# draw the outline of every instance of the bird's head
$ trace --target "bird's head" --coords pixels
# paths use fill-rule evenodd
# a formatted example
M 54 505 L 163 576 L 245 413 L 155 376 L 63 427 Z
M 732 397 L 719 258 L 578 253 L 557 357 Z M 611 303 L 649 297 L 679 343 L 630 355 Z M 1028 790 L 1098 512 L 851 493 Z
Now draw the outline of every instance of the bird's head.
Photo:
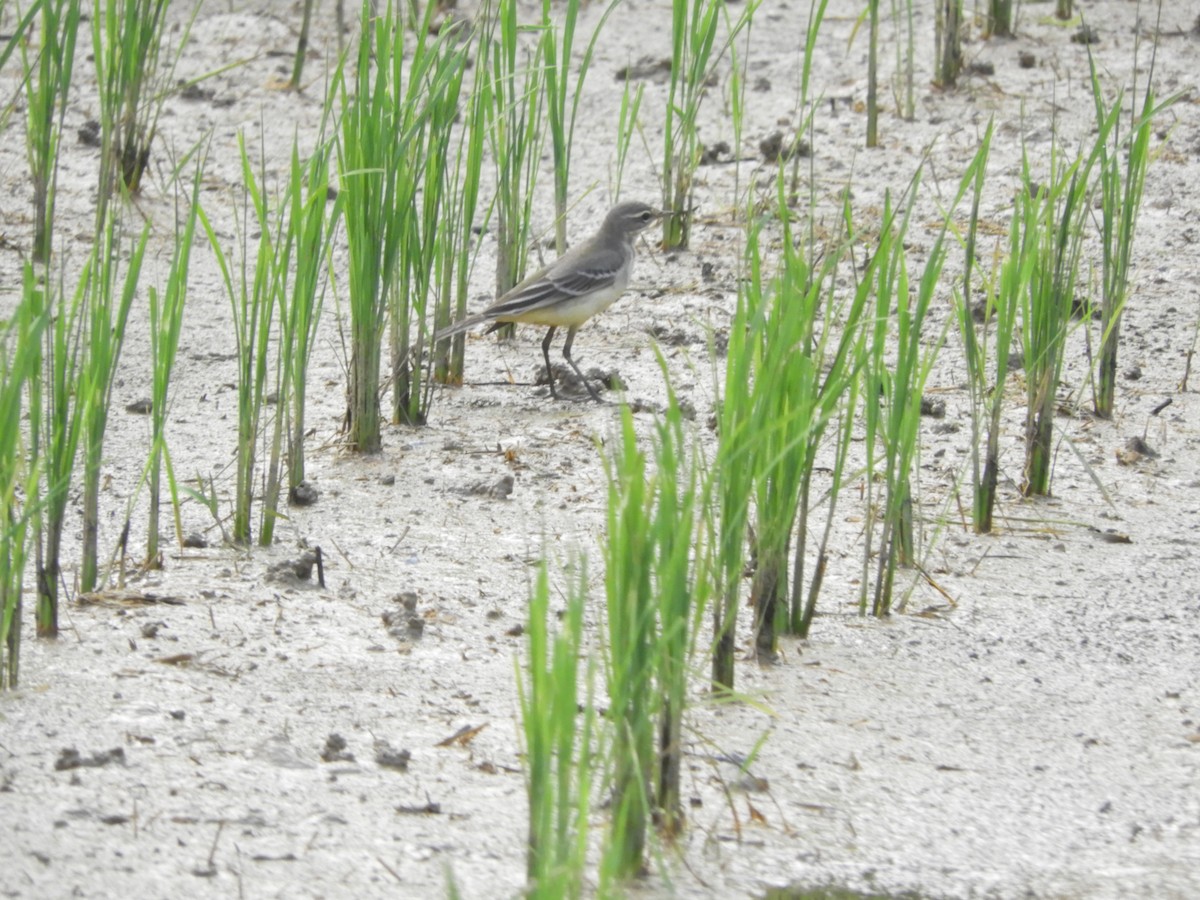
M 664 212 L 639 201 L 628 201 L 619 204 L 610 210 L 605 219 L 604 230 L 631 237 L 641 232 L 663 218 Z

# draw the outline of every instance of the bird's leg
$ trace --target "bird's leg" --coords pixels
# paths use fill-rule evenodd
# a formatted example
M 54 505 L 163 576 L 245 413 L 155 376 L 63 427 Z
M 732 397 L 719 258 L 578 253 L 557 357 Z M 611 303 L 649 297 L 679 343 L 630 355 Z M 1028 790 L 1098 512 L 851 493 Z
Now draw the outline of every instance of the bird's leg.
M 554 382 L 554 375 L 550 360 L 549 351 L 556 328 L 551 325 L 541 345 L 546 366 L 550 392 L 553 398 L 557 399 L 557 395 Z
M 564 345 L 563 352 L 563 356 L 579 378 L 595 402 L 603 402 L 600 397 L 571 357 L 570 352 L 574 337 L 579 328 L 571 327 L 568 332 Z

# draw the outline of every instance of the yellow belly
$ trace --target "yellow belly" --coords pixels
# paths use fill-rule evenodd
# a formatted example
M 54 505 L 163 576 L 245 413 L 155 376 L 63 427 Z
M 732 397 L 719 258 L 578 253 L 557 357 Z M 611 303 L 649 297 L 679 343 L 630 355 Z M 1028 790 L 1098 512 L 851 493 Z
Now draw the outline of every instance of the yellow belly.
M 497 321 L 516 322 L 553 327 L 578 327 L 592 317 L 610 307 L 623 293 L 623 287 L 614 286 L 605 290 L 582 296 L 563 300 L 547 306 L 533 309 L 511 316 L 500 317 Z

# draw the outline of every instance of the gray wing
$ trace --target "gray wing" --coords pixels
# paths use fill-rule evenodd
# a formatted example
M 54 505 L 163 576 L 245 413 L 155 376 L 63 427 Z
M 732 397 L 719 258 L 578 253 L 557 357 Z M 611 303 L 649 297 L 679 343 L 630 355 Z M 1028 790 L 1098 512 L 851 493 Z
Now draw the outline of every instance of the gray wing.
M 489 318 L 500 318 L 517 315 L 547 306 L 563 299 L 577 297 L 611 286 L 626 260 L 624 246 L 607 250 L 587 252 L 588 263 L 581 267 L 570 252 L 544 270 L 527 279 L 486 310 L 484 315 Z

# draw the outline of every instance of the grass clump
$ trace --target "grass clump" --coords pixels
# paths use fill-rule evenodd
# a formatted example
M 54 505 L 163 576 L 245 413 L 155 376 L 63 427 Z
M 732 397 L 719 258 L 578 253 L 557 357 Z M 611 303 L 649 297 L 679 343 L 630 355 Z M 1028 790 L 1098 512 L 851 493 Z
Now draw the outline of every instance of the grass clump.
M 281 516 L 282 456 L 287 450 L 287 498 L 293 499 L 304 477 L 304 439 L 307 368 L 323 304 L 322 287 L 329 247 L 339 208 L 335 207 L 332 216 L 327 206 L 329 145 L 321 141 L 307 161 L 302 161 L 294 138 L 288 177 L 272 227 L 276 235 L 271 247 L 274 301 L 278 307 L 279 337 L 274 376 L 275 416 L 268 457 L 259 542 L 265 547 L 273 541 L 275 520 Z
M 48 321 L 47 312 L 38 295 L 33 267 L 28 263 L 23 267 L 22 298 L 13 316 L 0 325 L 0 689 L 15 688 L 19 682 L 20 647 L 24 582 L 30 547 L 30 530 L 37 504 L 40 461 L 36 453 L 31 453 L 21 423 L 23 402 L 31 385 L 37 381 L 42 335 Z
M 1126 94 L 1120 90 L 1110 107 L 1105 104 L 1095 60 L 1088 52 L 1098 133 L 1112 138 L 1097 139 L 1098 174 L 1101 196 L 1099 223 L 1102 259 L 1101 278 L 1101 335 L 1094 398 L 1094 410 L 1100 417 L 1111 418 L 1114 412 L 1117 362 L 1121 321 L 1128 294 L 1129 276 L 1136 228 L 1150 156 L 1150 141 L 1154 117 L 1177 98 L 1171 98 L 1156 107 L 1152 82 L 1154 64 L 1139 106 L 1131 108 L 1129 132 L 1122 137 L 1120 115 Z
M 279 301 L 280 265 L 290 254 L 290 248 L 280 247 L 281 226 L 272 216 L 260 179 L 255 173 L 246 148 L 244 135 L 239 132 L 239 148 L 242 166 L 243 198 L 240 221 L 237 226 L 240 246 L 227 253 L 202 207 L 199 216 L 217 260 L 230 302 L 236 337 L 238 418 L 233 526 L 230 537 L 235 544 L 248 546 L 252 539 L 252 507 L 256 484 L 257 443 L 260 435 L 269 367 L 268 344 Z M 259 236 L 252 260 L 248 244 L 253 232 Z M 249 219 L 252 208 L 254 221 Z
M 586 564 L 582 564 L 568 598 L 566 612 L 557 634 L 551 634 L 549 576 L 543 563 L 531 598 L 528 630 L 529 658 L 527 679 L 517 676 L 525 750 L 529 824 L 527 848 L 527 897 L 551 899 L 582 896 L 587 854 L 597 723 L 592 693 L 594 667 L 589 662 L 582 680 L 580 670 L 584 649 L 583 624 L 586 595 Z
M 351 89 L 345 78 L 340 79 L 341 127 L 337 147 L 339 178 L 349 252 L 350 337 L 347 427 L 348 444 L 362 453 L 381 450 L 380 381 L 382 338 L 392 299 L 412 247 L 405 243 L 415 238 L 413 208 L 401 205 L 407 189 L 410 199 L 423 172 L 410 170 L 412 143 L 421 139 L 426 123 L 435 110 L 443 110 L 446 94 L 460 83 L 466 52 L 452 44 L 450 28 L 435 37 L 430 33 L 428 16 L 417 36 L 417 46 L 407 67 L 404 60 L 403 35 L 390 0 L 382 13 L 372 18 L 369 4 L 364 3 L 356 74 Z
M 441 223 L 435 263 L 437 294 L 434 324 L 438 330 L 467 315 L 470 278 L 479 245 L 474 240 L 475 219 L 480 199 L 480 179 L 487 133 L 487 119 L 491 103 L 490 67 L 486 63 L 491 44 L 477 32 L 475 38 L 476 52 L 472 86 L 466 102 L 457 146 L 441 210 Z M 434 350 L 433 377 L 442 383 L 462 384 L 464 371 L 465 335 L 460 334 L 447 341 L 439 341 Z
M 521 39 L 526 29 L 519 24 L 517 0 L 495 0 L 494 29 L 484 37 L 491 45 L 486 59 L 491 68 L 487 114 L 488 143 L 496 171 L 496 191 L 495 202 L 497 253 L 495 289 L 498 298 L 525 278 L 533 200 L 545 136 L 543 119 L 547 90 L 545 85 L 548 69 L 543 54 L 547 48 L 546 41 L 537 41 L 531 48 Z M 515 333 L 515 325 L 497 329 L 502 339 Z M 558 104 L 562 88 L 552 91 L 552 101 Z
M 41 348 L 29 377 L 31 456 L 41 462 L 41 490 L 35 509 L 37 584 L 36 626 L 38 637 L 56 637 L 58 632 L 58 606 L 61 577 L 61 550 L 66 506 L 82 431 L 82 349 L 85 297 L 94 255 L 86 261 L 76 288 L 68 301 L 61 284 L 38 282 L 28 267 L 25 272 L 23 296 L 34 318 L 48 317 Z
M 103 211 L 110 197 L 119 190 L 137 194 L 150 159 L 151 146 L 156 135 L 158 119 L 170 87 L 172 75 L 199 9 L 198 3 L 180 36 L 175 55 L 162 64 L 166 16 L 171 0 L 95 0 L 92 15 L 93 55 L 99 89 L 101 152 L 100 192 L 98 218 L 103 218 Z
M 864 360 L 859 344 L 860 329 L 867 307 L 867 290 L 858 290 L 842 309 L 834 297 L 834 285 L 843 250 L 835 245 L 817 268 L 812 265 L 792 233 L 782 170 L 778 176 L 777 213 L 782 226 L 780 263 L 776 275 L 764 279 L 760 223 L 751 224 L 748 242 L 748 277 L 734 330 L 747 329 L 749 344 L 739 349 L 749 353 L 750 414 L 745 426 L 749 429 L 747 465 L 750 470 L 755 499 L 754 558 L 751 598 L 755 613 L 755 647 L 760 661 L 775 658 L 778 634 L 802 630 L 804 615 L 800 596 L 793 597 L 789 615 L 788 557 L 802 499 L 807 503 L 816 456 L 827 426 L 843 402 L 856 396 L 852 387 Z M 797 561 L 804 558 L 807 521 L 800 523 L 801 539 L 796 549 Z M 843 477 L 839 466 L 833 473 L 835 483 Z
M 580 101 L 597 42 L 608 18 L 619 5 L 620 0 L 611 0 L 592 33 L 580 60 L 574 80 L 569 77 L 581 0 L 566 0 L 561 16 L 561 27 L 554 17 L 552 0 L 543 0 L 540 55 L 544 65 L 542 82 L 545 95 L 544 104 L 552 154 L 554 182 L 556 253 L 561 256 L 567 249 L 567 209 L 571 156 Z
M 1014 14 L 1015 0 L 989 0 L 987 24 L 987 31 L 991 36 L 1008 37 L 1014 35 Z
M 994 124 L 990 122 L 977 155 L 971 185 L 973 200 L 965 243 L 965 269 L 962 290 L 956 294 L 956 316 L 963 343 L 972 416 L 972 525 L 978 533 L 989 533 L 992 529 L 999 473 L 1001 415 L 1003 410 L 1011 349 L 1020 298 L 1027 289 L 1035 256 L 1029 237 L 1035 207 L 1028 195 L 1018 196 L 1013 208 L 1005 253 L 997 247 L 995 264 L 984 285 L 984 299 L 972 301 L 977 256 L 979 212 Z
M 278 415 L 285 417 L 289 501 L 295 500 L 297 490 L 305 479 L 305 452 L 307 381 L 308 367 L 323 308 L 327 269 L 331 246 L 341 216 L 341 205 L 329 206 L 329 166 L 332 145 L 322 139 L 307 160 L 301 161 L 298 147 L 294 141 L 288 182 L 284 192 L 284 202 L 287 206 L 287 242 L 294 244 L 295 265 L 290 290 L 285 283 L 282 290 L 283 306 L 280 318 L 280 384 Z M 277 441 L 271 453 L 278 456 Z
M 1028 220 L 1035 232 L 1037 249 L 1027 289 L 1021 295 L 1019 309 L 1026 384 L 1025 463 L 1021 489 L 1026 496 L 1049 494 L 1053 457 L 1053 435 L 1058 389 L 1073 310 L 1085 219 L 1089 195 L 1089 177 L 1093 161 L 1078 156 L 1069 162 L 1056 144 L 1051 151 L 1047 183 L 1035 183 L 1026 154 L 1023 161 L 1022 190 L 1036 208 L 1036 214 Z
M 149 304 L 151 355 L 151 449 L 147 464 L 149 489 L 149 501 L 146 566 L 161 568 L 159 523 L 160 513 L 162 468 L 165 463 L 172 496 L 177 540 L 182 540 L 182 524 L 180 520 L 178 494 L 166 438 L 167 413 L 170 407 L 170 387 L 176 361 L 186 304 L 191 252 L 199 210 L 199 194 L 203 180 L 204 162 L 203 157 L 195 163 L 190 196 L 181 223 L 177 199 L 174 249 L 166 286 L 161 292 L 153 287 L 149 289 Z
M 958 76 L 962 71 L 964 62 L 961 31 L 963 26 L 963 0 L 936 0 L 935 17 L 935 82 L 945 88 L 952 88 L 956 85 Z
M 880 262 L 875 271 L 875 319 L 865 389 L 868 446 L 878 445 L 882 453 L 882 474 L 885 487 L 877 573 L 871 608 L 873 615 L 886 616 L 891 610 L 896 567 L 911 565 L 915 560 L 915 544 L 912 477 L 917 453 L 923 393 L 926 381 L 945 332 L 926 349 L 924 327 L 944 259 L 941 235 L 931 249 L 914 296 L 911 295 L 905 240 L 918 182 L 914 181 L 909 203 L 898 223 L 889 197 L 885 203 L 879 247 L 873 257 Z M 885 353 L 886 337 L 893 314 L 896 324 L 894 357 Z M 868 461 L 868 474 L 875 472 Z
M 761 0 L 749 0 L 737 18 L 730 23 L 723 44 L 717 40 L 722 20 L 727 18 L 725 0 L 672 0 L 672 36 L 671 73 L 665 110 L 662 181 L 663 209 L 669 214 L 663 218 L 663 247 L 668 250 L 688 247 L 692 216 L 692 182 L 700 161 L 701 147 L 698 130 L 698 114 L 715 65 L 740 32 L 750 23 Z
M 643 866 L 650 822 L 656 819 L 668 836 L 681 829 L 683 818 L 680 794 L 683 713 L 686 694 L 686 660 L 696 622 L 706 606 L 705 578 L 698 575 L 695 561 L 704 557 L 693 538 L 700 494 L 695 460 L 686 459 L 680 410 L 671 396 L 667 413 L 657 426 L 653 440 L 654 470 L 638 442 L 629 409 L 623 408 L 620 434 L 606 463 L 608 471 L 608 523 L 605 552 L 608 623 L 607 672 L 612 738 L 613 772 L 611 829 L 601 865 L 601 890 L 637 873 Z
M 94 246 L 87 285 L 86 314 L 88 320 L 77 398 L 82 409 L 83 501 L 83 541 L 79 588 L 86 593 L 95 590 L 98 583 L 99 500 L 104 439 L 112 402 L 112 393 L 132 305 L 136 293 L 150 228 L 149 221 L 131 242 L 128 257 L 123 259 L 123 228 L 116 220 L 116 208 L 110 205 Z
M 410 211 L 401 217 L 400 272 L 390 296 L 392 407 L 392 423 L 424 424 L 431 403 L 433 355 L 424 353 L 430 339 L 439 290 L 459 259 L 456 249 L 463 236 L 456 211 L 466 212 L 451 191 L 461 183 L 461 178 L 478 179 L 478 172 L 465 173 L 452 167 L 451 132 L 459 113 L 458 104 L 466 69 L 466 54 L 453 45 L 444 43 L 426 48 L 420 45 L 412 65 L 419 66 L 422 55 L 432 54 L 430 71 L 441 76 L 438 89 L 432 91 L 430 80 L 418 80 L 410 73 L 408 86 L 411 93 L 405 108 L 404 130 L 410 135 L 397 180 L 399 209 Z M 431 89 L 422 103 L 421 88 Z M 417 34 L 428 32 L 428 20 Z M 447 200 L 454 211 L 447 215 Z
M 4 53 L 19 45 L 25 79 L 27 152 L 33 184 L 34 227 L 32 257 L 35 262 L 46 264 L 51 258 L 59 144 L 72 78 L 77 33 L 81 15 L 79 0 L 44 0 L 40 6 L 40 45 L 32 59 L 27 44 L 18 34 Z

